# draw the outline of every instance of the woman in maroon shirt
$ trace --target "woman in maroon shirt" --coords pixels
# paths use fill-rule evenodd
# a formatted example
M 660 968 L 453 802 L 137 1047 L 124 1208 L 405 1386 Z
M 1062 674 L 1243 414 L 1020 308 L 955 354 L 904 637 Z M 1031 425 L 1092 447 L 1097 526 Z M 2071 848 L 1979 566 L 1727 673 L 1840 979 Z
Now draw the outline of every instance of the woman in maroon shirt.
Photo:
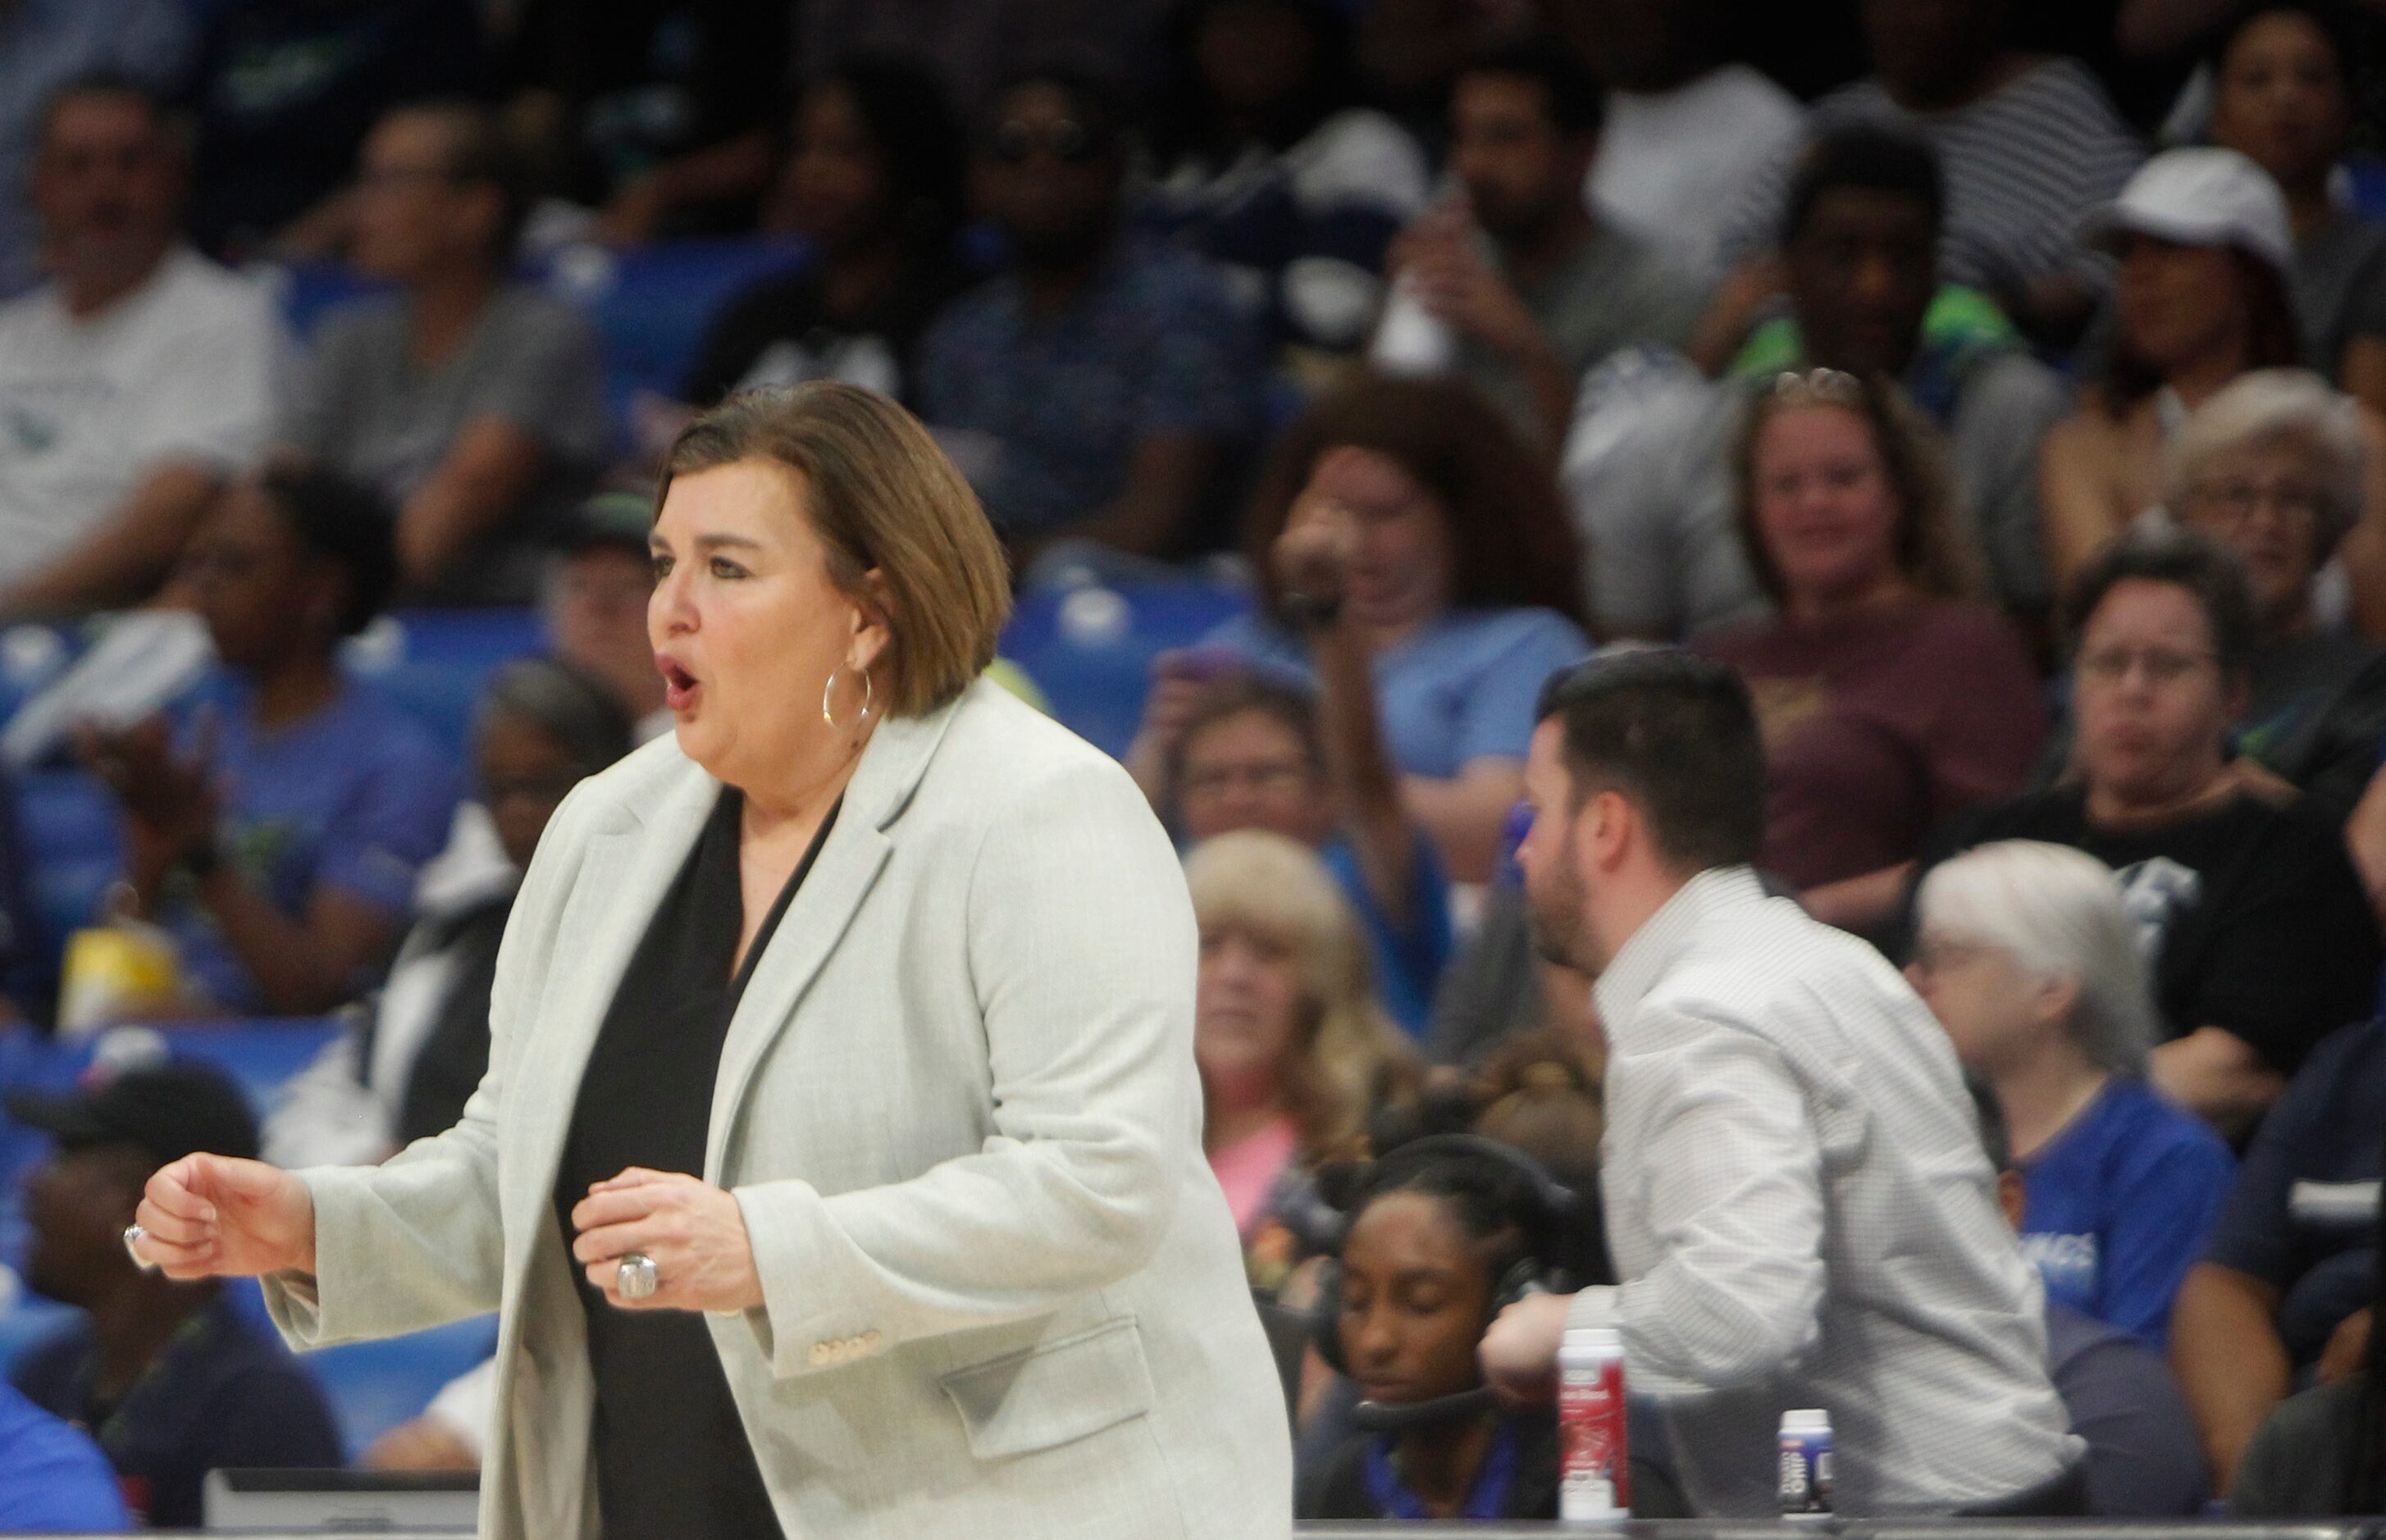
M 1751 411 L 1740 443 L 1739 530 L 1752 570 L 1775 607 L 1769 619 L 1719 629 L 1694 641 L 1696 650 L 1736 668 L 1751 684 L 1764 737 L 1768 766 L 1765 869 L 1799 892 L 1816 917 L 1861 932 L 1881 931 L 1894 915 L 1906 870 L 1929 828 L 1951 814 L 2017 790 L 2046 731 L 2044 705 L 2023 643 L 2003 618 L 1973 596 L 1984 591 L 1978 555 L 1962 544 L 1935 436 L 1893 387 L 1832 369 L 1782 375 Z

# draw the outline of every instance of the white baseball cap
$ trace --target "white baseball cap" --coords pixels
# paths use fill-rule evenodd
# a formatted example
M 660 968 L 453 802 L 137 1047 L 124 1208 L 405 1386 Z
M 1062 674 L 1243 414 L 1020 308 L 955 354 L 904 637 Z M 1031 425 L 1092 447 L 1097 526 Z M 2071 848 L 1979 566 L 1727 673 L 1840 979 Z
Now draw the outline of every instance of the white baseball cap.
M 2184 245 L 2236 247 L 2262 259 L 2291 282 L 2296 258 L 2290 213 L 2281 189 L 2259 165 L 2238 151 L 2217 147 L 2188 147 L 2154 155 L 2129 178 L 2114 202 L 2090 218 L 2089 239 L 2108 247 L 2128 232 Z

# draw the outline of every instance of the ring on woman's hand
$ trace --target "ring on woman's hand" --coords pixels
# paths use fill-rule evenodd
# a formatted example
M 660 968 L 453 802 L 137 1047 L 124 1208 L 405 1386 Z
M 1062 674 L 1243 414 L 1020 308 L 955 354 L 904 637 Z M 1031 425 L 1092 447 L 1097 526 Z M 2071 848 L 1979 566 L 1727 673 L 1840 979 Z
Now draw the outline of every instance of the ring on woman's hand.
M 148 1233 L 144 1226 L 134 1222 L 123 1231 L 123 1242 L 128 1255 L 135 1265 L 144 1271 L 156 1271 L 159 1270 L 160 1264 L 144 1258 L 138 1249 L 138 1243 L 146 1237 Z
M 631 1253 L 620 1258 L 617 1268 L 617 1289 L 624 1299 L 638 1300 L 647 1298 L 656 1294 L 659 1286 L 659 1271 L 653 1259 L 641 1253 Z

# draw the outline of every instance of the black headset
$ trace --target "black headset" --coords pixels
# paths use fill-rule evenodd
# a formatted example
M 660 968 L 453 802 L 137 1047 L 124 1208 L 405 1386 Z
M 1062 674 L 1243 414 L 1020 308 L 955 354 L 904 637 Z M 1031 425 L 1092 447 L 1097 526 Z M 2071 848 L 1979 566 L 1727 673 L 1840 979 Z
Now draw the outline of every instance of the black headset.
M 1402 1144 L 1366 1168 L 1344 1207 L 1341 1229 L 1319 1272 L 1319 1293 L 1309 1315 L 1309 1335 L 1321 1358 L 1338 1374 L 1350 1373 L 1340 1337 L 1343 1277 L 1339 1253 L 1353 1218 L 1374 1198 L 1425 1168 L 1441 1163 L 1493 1163 L 1524 1179 L 1528 1211 L 1513 1216 L 1526 1235 L 1526 1251 L 1495 1283 L 1485 1321 L 1486 1327 L 1505 1308 L 1534 1293 L 1569 1293 L 1573 1285 L 1564 1269 L 1551 1259 L 1561 1254 L 1563 1228 L 1580 1219 L 1581 1199 L 1536 1159 L 1512 1146 L 1473 1133 L 1435 1134 Z M 1495 1393 L 1486 1387 L 1402 1407 L 1361 1401 L 1355 1419 L 1363 1431 L 1387 1432 L 1473 1415 L 1492 1406 Z

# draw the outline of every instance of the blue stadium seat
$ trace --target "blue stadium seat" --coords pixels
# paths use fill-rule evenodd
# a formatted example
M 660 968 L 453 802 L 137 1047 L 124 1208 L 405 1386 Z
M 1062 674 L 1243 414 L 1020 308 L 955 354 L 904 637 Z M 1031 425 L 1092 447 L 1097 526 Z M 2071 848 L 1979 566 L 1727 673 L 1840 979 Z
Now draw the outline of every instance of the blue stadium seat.
M 1002 654 L 1023 668 L 1047 695 L 1056 717 L 1086 739 L 1115 756 L 1124 754 L 1138 724 L 1154 658 L 1163 651 L 1193 645 L 1219 624 L 1248 612 L 1250 595 L 1240 587 L 1188 582 L 1036 592 L 1023 595 L 1003 641 Z
M 2352 186 L 2352 207 L 2358 214 L 2372 219 L 2386 219 L 2386 157 L 2375 155 L 2360 155 L 2347 157 L 2344 163 Z
M 675 398 L 717 312 L 740 293 L 763 278 L 795 269 L 809 260 L 810 247 L 797 240 L 755 237 L 673 241 L 618 250 L 593 246 L 567 246 L 540 259 L 532 272 L 547 291 L 579 308 L 596 326 L 605 344 L 608 404 L 626 444 L 631 400 L 643 390 Z
M 61 945 L 69 933 L 90 923 L 98 911 L 107 888 L 124 870 L 121 838 L 116 809 L 103 785 L 81 770 L 64 769 L 27 772 L 16 783 L 26 858 L 32 866 L 31 895 L 35 910 L 53 945 Z
M 351 1462 L 380 1435 L 420 1415 L 441 1388 L 491 1355 L 496 1340 L 496 1318 L 486 1316 L 383 1341 L 343 1346 L 307 1355 L 303 1359 L 328 1396 Z
M 383 618 L 349 647 L 345 659 L 351 670 L 386 693 L 396 706 L 421 723 L 461 764 L 468 760 L 474 708 L 491 675 L 507 662 L 545 650 L 545 636 L 536 611 L 527 609 L 408 611 Z

